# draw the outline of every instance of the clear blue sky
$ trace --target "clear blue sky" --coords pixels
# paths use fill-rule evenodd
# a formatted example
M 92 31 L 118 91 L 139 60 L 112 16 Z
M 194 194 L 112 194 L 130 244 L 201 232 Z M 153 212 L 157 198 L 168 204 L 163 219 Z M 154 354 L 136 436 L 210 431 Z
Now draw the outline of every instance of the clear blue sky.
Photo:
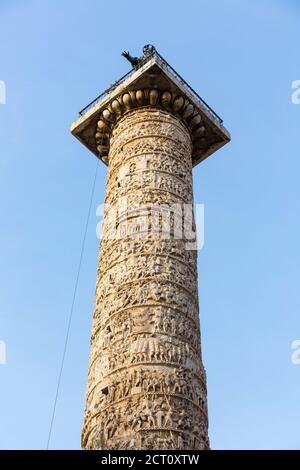
M 300 107 L 291 103 L 291 82 L 300 78 L 299 59 L 300 4 L 298 0 L 234 0 L 140 1 L 52 0 L 0 0 L 0 79 L 7 84 L 7 104 L 0 106 L 0 208 L 1 222 L 0 307 L 0 339 L 7 343 L 7 365 L 0 365 L 0 448 L 5 449 L 44 449 L 46 445 L 53 402 L 96 160 L 69 132 L 69 126 L 83 106 L 130 69 L 120 54 L 125 48 L 137 55 L 145 43 L 151 43 L 223 118 L 232 135 L 232 143 L 194 169 L 195 202 L 205 204 L 205 245 L 199 256 L 199 280 L 203 353 L 207 371 L 211 446 L 216 449 L 266 448 L 300 449 L 300 367 L 291 363 L 291 341 L 300 338 L 300 307 L 299 284 L 300 269 L 299 236 L 300 229 L 299 148 Z M 60 393 L 50 448 L 79 449 L 82 422 L 98 250 L 96 206 L 103 201 L 106 168 L 100 165 Z

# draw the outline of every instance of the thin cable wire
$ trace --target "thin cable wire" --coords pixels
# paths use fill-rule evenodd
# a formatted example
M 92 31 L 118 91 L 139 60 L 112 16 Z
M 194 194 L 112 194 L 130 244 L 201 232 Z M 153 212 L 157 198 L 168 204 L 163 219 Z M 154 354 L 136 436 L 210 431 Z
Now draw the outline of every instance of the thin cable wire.
M 96 182 L 98 170 L 99 161 L 97 158 L 95 173 L 91 193 L 88 210 L 84 234 L 81 249 L 78 266 L 74 289 L 70 312 L 69 316 L 67 329 L 64 346 L 61 363 L 58 379 L 51 420 L 48 436 L 47 445 L 46 449 L 49 450 L 49 447 L 56 410 L 58 398 L 62 375 L 65 359 L 69 337 L 70 330 L 75 302 L 78 284 L 83 256 L 85 245 L 86 238 L 89 222 L 92 204 L 94 196 Z

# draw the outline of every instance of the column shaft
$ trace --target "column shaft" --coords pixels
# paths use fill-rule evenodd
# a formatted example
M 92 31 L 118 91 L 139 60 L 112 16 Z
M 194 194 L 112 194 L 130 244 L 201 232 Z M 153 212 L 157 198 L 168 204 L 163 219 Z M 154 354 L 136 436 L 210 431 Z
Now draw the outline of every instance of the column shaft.
M 105 201 L 108 206 L 105 213 L 97 279 L 85 419 L 82 437 L 83 448 L 89 449 L 204 449 L 209 447 L 205 373 L 201 358 L 197 278 L 197 251 L 187 249 L 187 239 L 185 232 L 180 236 L 185 205 L 191 207 L 193 203 L 192 178 L 192 144 L 189 131 L 179 117 L 155 107 L 142 107 L 126 112 L 115 124 L 110 138 L 109 165 Z

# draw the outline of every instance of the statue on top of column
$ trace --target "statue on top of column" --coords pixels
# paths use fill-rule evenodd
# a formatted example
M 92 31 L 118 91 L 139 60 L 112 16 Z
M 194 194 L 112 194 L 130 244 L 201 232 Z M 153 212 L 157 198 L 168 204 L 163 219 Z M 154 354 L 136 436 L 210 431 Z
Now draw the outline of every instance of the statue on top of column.
M 122 56 L 126 58 L 131 64 L 133 68 L 137 68 L 150 59 L 156 50 L 154 46 L 150 44 L 148 44 L 143 47 L 143 55 L 140 57 L 135 57 L 130 54 L 129 51 L 123 51 Z

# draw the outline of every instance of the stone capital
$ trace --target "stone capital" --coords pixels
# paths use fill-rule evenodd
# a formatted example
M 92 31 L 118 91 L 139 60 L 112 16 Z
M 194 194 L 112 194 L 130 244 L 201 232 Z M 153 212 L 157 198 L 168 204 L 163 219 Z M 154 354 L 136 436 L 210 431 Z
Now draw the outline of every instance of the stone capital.
M 71 125 L 71 132 L 76 137 L 91 151 L 107 165 L 111 134 L 115 125 L 122 116 L 132 109 L 143 107 L 152 107 L 165 110 L 179 117 L 189 131 L 193 142 L 192 161 L 193 167 L 227 143 L 230 139 L 230 135 L 223 125 L 222 121 L 216 114 L 156 52 L 151 59 L 138 69 L 134 69 L 121 80 L 89 105 L 81 112 L 81 116 Z

